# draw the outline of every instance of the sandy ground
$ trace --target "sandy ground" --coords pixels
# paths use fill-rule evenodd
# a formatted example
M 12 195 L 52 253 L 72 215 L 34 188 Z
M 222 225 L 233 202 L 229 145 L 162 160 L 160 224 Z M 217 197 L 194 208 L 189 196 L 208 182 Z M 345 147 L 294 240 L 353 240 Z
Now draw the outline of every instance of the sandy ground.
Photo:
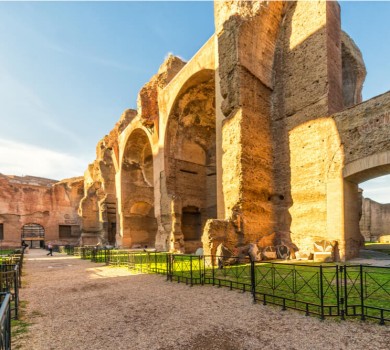
M 153 275 L 131 275 L 124 269 L 111 268 L 54 252 L 54 257 L 46 257 L 43 250 L 32 250 L 26 257 L 24 286 L 21 291 L 21 299 L 27 301 L 26 319 L 32 323 L 27 334 L 16 340 L 13 349 L 35 350 L 110 349 L 187 349 L 191 350 L 214 349 L 222 350 L 257 349 L 309 350 L 324 349 L 365 349 L 390 350 L 390 327 L 356 321 L 320 320 L 314 317 L 307 317 L 295 311 L 283 311 L 273 306 L 253 305 L 249 294 L 208 286 L 190 286 L 165 281 L 164 277 Z

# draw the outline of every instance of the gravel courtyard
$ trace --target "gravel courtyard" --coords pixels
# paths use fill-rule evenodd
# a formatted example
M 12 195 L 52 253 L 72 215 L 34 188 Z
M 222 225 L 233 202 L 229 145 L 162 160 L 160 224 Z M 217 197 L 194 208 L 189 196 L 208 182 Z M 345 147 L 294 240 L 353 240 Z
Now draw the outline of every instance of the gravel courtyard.
M 27 302 L 25 318 L 31 324 L 29 331 L 15 340 L 13 349 L 34 350 L 54 350 L 163 349 L 187 349 L 191 350 L 212 349 L 224 350 L 251 349 L 311 350 L 322 349 L 368 349 L 390 350 L 390 327 L 356 321 L 319 320 L 313 317 L 307 317 L 295 311 L 285 311 L 269 306 L 253 305 L 249 294 L 208 286 L 190 286 L 165 281 L 164 277 L 153 275 L 132 275 L 125 269 L 112 268 L 56 253 L 48 258 L 43 250 L 30 250 L 25 259 L 24 287 L 20 291 L 21 300 Z

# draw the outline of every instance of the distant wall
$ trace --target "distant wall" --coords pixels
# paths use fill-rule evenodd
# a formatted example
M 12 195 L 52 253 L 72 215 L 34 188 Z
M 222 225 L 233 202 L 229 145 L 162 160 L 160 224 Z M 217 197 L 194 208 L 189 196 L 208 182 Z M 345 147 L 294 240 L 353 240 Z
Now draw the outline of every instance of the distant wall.
M 376 242 L 382 240 L 386 241 L 385 236 L 389 236 L 386 240 L 390 241 L 390 204 L 384 204 L 378 203 L 368 198 L 364 198 L 362 205 L 362 216 L 360 222 L 360 230 L 366 241 Z
M 80 219 L 77 213 L 77 209 L 80 201 L 83 195 L 83 178 L 77 178 L 69 179 L 58 182 L 46 179 L 28 176 L 24 177 L 8 176 L 0 174 L 0 225 L 2 225 L 3 236 L 2 245 L 8 246 L 20 245 L 22 227 L 27 224 L 39 224 L 45 229 L 44 242 L 50 241 L 54 243 L 63 244 L 77 242 L 80 236 Z M 63 237 L 60 237 L 60 225 L 66 226 L 63 232 Z

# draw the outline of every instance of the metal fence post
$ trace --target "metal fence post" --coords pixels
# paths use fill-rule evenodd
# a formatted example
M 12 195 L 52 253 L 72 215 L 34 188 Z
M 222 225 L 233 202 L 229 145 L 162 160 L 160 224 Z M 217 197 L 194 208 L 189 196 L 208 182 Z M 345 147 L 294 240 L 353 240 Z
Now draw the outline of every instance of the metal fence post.
M 109 265 L 110 255 L 110 250 L 105 249 L 105 261 L 106 265 Z
M 361 286 L 360 290 L 361 308 L 361 320 L 365 320 L 364 300 L 364 286 L 363 281 L 364 283 L 363 272 L 363 265 L 360 265 L 360 288 Z
M 204 285 L 205 283 L 205 260 L 204 256 L 200 256 L 198 257 L 199 261 L 199 268 L 201 280 L 201 285 Z M 203 267 L 202 264 L 202 260 L 203 262 Z
M 347 283 L 348 277 L 347 266 L 345 265 L 343 266 L 344 270 L 344 305 L 344 312 L 347 317 L 348 315 L 348 292 Z
M 324 300 L 323 283 L 323 267 L 324 266 L 320 265 L 320 298 L 321 316 L 321 320 L 324 320 Z
M 212 284 L 214 287 L 215 283 L 215 269 L 214 264 L 216 260 L 216 257 L 212 255 L 211 258 L 212 274 Z
M 18 278 L 19 266 L 17 265 L 15 265 L 13 277 L 14 289 L 15 295 L 14 300 L 15 298 L 15 318 L 17 321 L 18 317 L 19 299 L 19 293 Z M 11 292 L 11 289 L 10 290 Z
M 256 277 L 255 266 L 255 262 L 251 260 L 251 290 L 253 298 L 253 303 L 256 303 Z
M 341 316 L 341 320 L 345 320 L 345 316 L 343 290 L 343 274 L 344 270 L 343 266 L 340 266 L 336 265 L 336 278 L 337 298 L 338 302 L 337 307 L 338 315 Z
M 192 260 L 193 256 L 191 254 L 190 256 L 190 281 L 191 281 L 190 285 L 192 288 L 193 284 L 193 260 L 192 262 L 193 258 Z
M 170 272 L 170 263 L 169 258 L 170 254 L 168 252 L 166 255 L 166 267 L 167 281 L 169 280 Z

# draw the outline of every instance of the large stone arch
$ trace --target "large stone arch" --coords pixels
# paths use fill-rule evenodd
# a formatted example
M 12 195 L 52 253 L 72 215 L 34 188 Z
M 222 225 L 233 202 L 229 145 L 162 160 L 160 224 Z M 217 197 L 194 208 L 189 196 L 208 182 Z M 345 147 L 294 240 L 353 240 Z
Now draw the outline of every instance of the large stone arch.
M 155 241 L 157 229 L 157 223 L 154 212 L 154 191 L 153 168 L 153 154 L 151 144 L 147 133 L 142 129 L 135 129 L 128 137 L 123 153 L 121 167 L 121 213 L 122 217 L 121 221 L 122 225 L 122 247 L 142 247 L 146 246 L 150 247 L 155 245 Z
M 116 174 L 115 157 L 115 151 L 102 139 L 98 144 L 96 150 L 96 158 L 94 162 L 88 166 L 88 168 L 84 175 L 85 181 L 84 196 L 80 202 L 79 209 L 79 213 L 82 218 L 82 227 L 81 244 L 107 244 L 114 245 L 115 241 L 117 209 L 116 184 L 115 179 Z
M 349 163 L 344 166 L 343 173 L 343 177 L 348 181 L 358 184 L 362 182 L 367 181 L 374 178 L 390 174 L 390 151 L 384 151 L 367 156 L 356 160 Z
M 390 93 L 386 93 L 334 115 L 332 117 L 336 124 L 344 155 L 341 179 L 343 186 L 341 193 L 343 202 L 342 211 L 340 217 L 341 223 L 344 228 L 345 256 L 347 259 L 357 255 L 364 239 L 360 232 L 359 223 L 362 212 L 362 202 L 361 193 L 359 190 L 359 183 L 390 173 L 390 113 L 388 112 L 390 107 Z
M 362 214 L 362 194 L 359 188 L 359 183 L 373 179 L 377 177 L 390 174 L 390 151 L 384 151 L 361 158 L 351 162 L 345 165 L 343 170 L 344 186 L 344 211 L 345 229 L 346 241 L 350 241 L 347 250 L 347 256 L 352 256 L 356 255 L 356 251 L 360 248 L 360 244 L 353 244 L 354 242 L 353 238 L 357 236 L 357 234 L 361 234 L 359 224 Z M 362 235 L 359 239 L 362 243 L 364 239 Z
M 202 246 L 201 237 L 206 221 L 217 216 L 216 183 L 216 133 L 215 110 L 215 83 L 213 70 L 203 70 L 193 75 L 182 87 L 175 100 L 170 112 L 165 135 L 165 170 L 167 195 L 176 202 L 170 207 L 175 225 L 172 225 L 173 236 L 172 240 L 176 243 L 175 248 L 187 252 L 193 252 L 198 248 Z

